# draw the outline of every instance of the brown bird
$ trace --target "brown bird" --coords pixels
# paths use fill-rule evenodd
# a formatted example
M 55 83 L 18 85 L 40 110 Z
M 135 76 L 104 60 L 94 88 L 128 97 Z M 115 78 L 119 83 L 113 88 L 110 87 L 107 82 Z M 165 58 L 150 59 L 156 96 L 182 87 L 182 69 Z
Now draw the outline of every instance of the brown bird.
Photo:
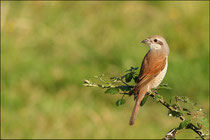
M 150 91 L 151 89 L 156 88 L 157 88 L 162 81 L 165 76 L 167 69 L 168 63 L 168 59 L 169 49 L 168 45 L 166 41 L 163 37 L 156 35 L 152 36 L 149 37 L 141 42 L 144 43 L 148 45 L 150 49 L 145 56 L 142 63 L 138 80 L 137 79 L 137 83 L 132 91 L 132 94 L 137 95 L 136 100 L 136 102 L 131 116 L 129 124 L 132 125 L 133 125 L 139 110 L 140 106 L 140 104 L 146 93 Z

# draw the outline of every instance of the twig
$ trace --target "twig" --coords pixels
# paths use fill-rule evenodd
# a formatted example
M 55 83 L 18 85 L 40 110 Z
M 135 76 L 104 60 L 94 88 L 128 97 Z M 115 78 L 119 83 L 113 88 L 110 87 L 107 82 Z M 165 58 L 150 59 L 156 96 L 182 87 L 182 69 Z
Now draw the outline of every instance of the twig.
M 122 76 L 119 80 L 124 84 L 130 87 L 132 85 L 130 85 L 123 81 Z
M 175 137 L 177 133 L 177 128 L 173 128 L 173 129 L 169 131 L 163 139 L 164 140 L 168 140 L 172 138 L 176 138 Z
M 193 131 L 199 135 L 199 137 L 203 139 L 204 140 L 204 136 L 203 138 L 204 135 L 201 130 L 198 130 L 200 129 L 191 123 L 188 125 L 188 128 L 192 129 Z M 162 99 L 159 99 L 159 102 L 171 111 L 176 111 L 176 109 L 172 106 L 166 102 Z M 154 99 L 155 96 L 154 93 L 148 95 L 150 96 Z M 186 119 L 182 116 L 178 117 L 183 121 Z
M 177 104 L 180 111 L 182 111 L 182 109 L 178 102 L 177 96 L 176 98 L 175 96 L 176 101 L 176 105 Z
M 116 77 L 119 81 L 120 82 L 125 85 L 121 85 L 119 86 L 115 85 L 109 83 L 102 78 L 102 76 L 100 77 L 96 77 L 98 78 L 103 82 L 109 85 L 105 85 L 93 83 L 88 80 L 84 80 L 84 86 L 88 87 L 92 87 L 109 88 L 120 88 L 120 86 L 124 86 L 132 87 L 134 87 L 130 85 L 123 81 L 122 77 Z M 176 108 L 168 103 L 164 101 L 162 97 L 160 98 L 158 97 L 157 99 L 157 92 L 155 91 L 153 91 L 148 94 L 148 95 L 159 102 L 160 103 L 168 109 L 170 110 L 168 111 L 178 112 Z M 185 127 L 188 129 L 192 129 L 196 134 L 197 132 L 198 136 L 204 140 L 204 138 L 205 134 L 197 127 L 194 124 L 190 123 Z M 164 139 L 171 138 L 169 137 L 174 136 L 174 139 L 178 131 L 178 128 L 175 128 L 168 132 Z M 122 98 L 126 95 L 131 96 L 130 92 L 128 92 L 120 91 L 119 94 L 123 94 Z M 178 117 L 183 121 L 185 120 L 185 118 L 181 113 Z M 182 111 L 182 110 L 181 106 L 177 103 L 179 110 Z M 165 86 L 164 88 L 166 88 Z M 177 99 L 176 100 L 177 102 Z

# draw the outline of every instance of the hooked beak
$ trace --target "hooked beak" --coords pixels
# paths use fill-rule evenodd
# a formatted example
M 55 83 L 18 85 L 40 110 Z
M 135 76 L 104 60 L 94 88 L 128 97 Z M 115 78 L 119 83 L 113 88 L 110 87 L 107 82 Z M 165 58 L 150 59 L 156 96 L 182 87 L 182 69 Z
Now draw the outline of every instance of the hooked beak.
M 146 38 L 148 39 L 144 39 L 143 41 L 140 42 L 148 45 L 150 45 L 152 43 L 150 39 Z
M 146 40 L 141 41 L 141 43 L 148 44 L 149 45 L 150 44 L 150 40 L 148 39 L 144 39 Z

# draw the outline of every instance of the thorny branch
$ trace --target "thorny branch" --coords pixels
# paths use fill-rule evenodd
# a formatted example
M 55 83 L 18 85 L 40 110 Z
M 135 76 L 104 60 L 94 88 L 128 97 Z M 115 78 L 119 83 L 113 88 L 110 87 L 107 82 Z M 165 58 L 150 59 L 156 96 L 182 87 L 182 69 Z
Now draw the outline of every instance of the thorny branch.
M 204 139 L 204 137 L 202 137 L 206 134 L 202 134 L 204 133 L 200 130 L 199 129 L 199 128 L 194 125 L 195 124 L 189 123 L 187 127 L 193 130 L 194 132 L 198 134 L 200 138 Z M 160 103 L 171 111 L 176 111 L 176 109 L 172 106 L 163 100 L 164 99 L 159 99 L 159 103 Z M 174 138 L 177 133 L 177 129 L 173 129 L 173 134 Z M 148 96 L 151 96 L 154 100 L 155 95 L 156 94 L 152 93 Z M 185 119 L 185 117 L 183 116 L 178 117 L 180 118 L 180 120 L 184 121 Z M 168 137 L 167 135 L 170 134 L 171 134 L 172 131 L 169 131 L 169 132 L 165 137 L 166 140 Z
M 183 112 L 184 110 L 187 115 L 192 115 L 192 112 L 185 108 L 182 108 L 178 101 L 181 101 L 187 103 L 189 99 L 187 98 L 181 98 L 177 96 L 175 96 L 175 100 L 176 100 L 175 104 L 171 104 L 172 97 L 170 101 L 170 104 L 165 101 L 164 101 L 163 97 L 158 94 L 156 89 L 146 94 L 149 96 L 153 99 L 157 101 L 168 109 L 169 113 L 169 116 L 177 117 L 182 121 L 179 126 L 180 127 L 174 128 L 169 131 L 163 139 L 167 140 L 170 139 L 175 139 L 176 135 L 186 129 L 190 129 L 194 131 L 201 139 L 205 139 L 205 136 L 209 135 L 207 131 L 206 135 L 202 130 L 201 131 L 202 125 L 198 127 L 195 125 L 190 121 L 184 117 Z M 84 86 L 89 87 L 101 87 L 99 88 L 107 89 L 104 93 L 115 94 L 121 94 L 122 96 L 123 97 L 116 102 L 117 105 L 121 105 L 125 103 L 125 99 L 123 99 L 125 95 L 131 96 L 130 92 L 134 86 L 128 84 L 133 78 L 134 82 L 137 77 L 137 75 L 135 72 L 138 68 L 131 67 L 131 69 L 126 71 L 128 73 L 120 77 L 114 77 L 110 78 L 111 82 L 109 82 L 103 79 L 104 75 L 98 76 L 94 76 L 99 79 L 103 84 L 94 83 L 89 81 L 90 80 L 84 80 Z M 164 89 L 172 89 L 167 86 L 167 84 L 163 84 L 158 87 L 158 89 L 166 88 Z M 147 101 L 143 99 L 144 103 L 140 103 L 142 105 Z

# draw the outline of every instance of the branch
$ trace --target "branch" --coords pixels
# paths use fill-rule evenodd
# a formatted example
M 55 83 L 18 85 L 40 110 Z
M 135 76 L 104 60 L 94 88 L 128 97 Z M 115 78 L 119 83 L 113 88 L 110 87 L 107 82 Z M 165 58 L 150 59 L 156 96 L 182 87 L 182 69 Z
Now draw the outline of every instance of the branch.
M 186 129 L 190 129 L 194 131 L 201 139 L 205 139 L 204 137 L 208 135 L 208 130 L 205 131 L 207 131 L 206 135 L 202 130 L 202 126 L 204 128 L 203 126 L 208 129 L 208 125 L 208 121 L 206 117 L 204 112 L 202 112 L 202 109 L 196 107 L 196 104 L 192 103 L 187 97 L 183 97 L 175 96 L 171 98 L 169 103 L 166 102 L 161 95 L 158 94 L 156 90 L 154 90 L 146 94 L 140 105 L 143 106 L 146 101 L 148 96 L 152 97 L 153 99 L 157 101 L 161 104 L 168 109 L 168 115 L 171 116 L 179 118 L 181 122 L 177 128 L 174 128 L 169 131 L 163 139 L 174 139 L 176 135 Z M 137 71 L 138 67 L 131 67 L 131 69 L 127 70 L 125 75 L 118 77 L 111 77 L 109 81 L 103 79 L 104 75 L 98 76 L 94 76 L 102 82 L 102 83 L 103 84 L 90 82 L 89 80 L 84 80 L 84 86 L 89 87 L 98 87 L 104 89 L 106 89 L 105 93 L 108 94 L 118 94 L 122 95 L 121 99 L 117 99 L 116 104 L 117 106 L 125 104 L 126 100 L 124 98 L 125 95 L 131 96 L 132 95 L 137 96 L 131 93 L 134 86 L 129 84 L 132 80 L 133 79 L 135 83 L 138 81 L 138 76 L 136 73 L 136 69 Z M 189 110 L 185 107 L 181 107 L 181 104 L 177 102 L 179 101 L 192 106 L 194 110 Z M 162 84 L 160 85 L 159 85 L 158 89 L 172 89 L 166 85 L 168 84 Z M 199 119 L 199 121 L 196 121 L 198 126 L 198 127 L 192 123 L 192 120 L 196 120 L 194 119 Z M 187 118 L 183 115 L 187 115 L 191 117 L 190 119 L 185 119 Z M 175 97 L 175 103 L 172 102 L 174 98 Z
M 204 133 L 197 127 L 193 124 L 191 123 L 189 123 L 187 127 L 188 128 L 192 129 L 194 132 L 198 134 L 200 138 L 204 139 L 204 135 L 206 134 L 202 134 Z M 177 112 L 177 110 L 172 106 L 163 100 L 163 98 L 162 98 L 157 101 L 160 103 L 171 111 L 173 111 Z M 177 129 L 175 129 L 177 128 L 173 129 L 170 131 L 168 133 L 165 137 L 165 138 L 169 138 L 172 134 L 175 138 L 175 136 L 177 133 Z M 148 95 L 151 96 L 154 100 L 155 98 L 155 94 L 156 93 L 152 92 Z M 180 118 L 180 120 L 184 121 L 185 119 L 185 117 L 183 116 L 178 117 Z

